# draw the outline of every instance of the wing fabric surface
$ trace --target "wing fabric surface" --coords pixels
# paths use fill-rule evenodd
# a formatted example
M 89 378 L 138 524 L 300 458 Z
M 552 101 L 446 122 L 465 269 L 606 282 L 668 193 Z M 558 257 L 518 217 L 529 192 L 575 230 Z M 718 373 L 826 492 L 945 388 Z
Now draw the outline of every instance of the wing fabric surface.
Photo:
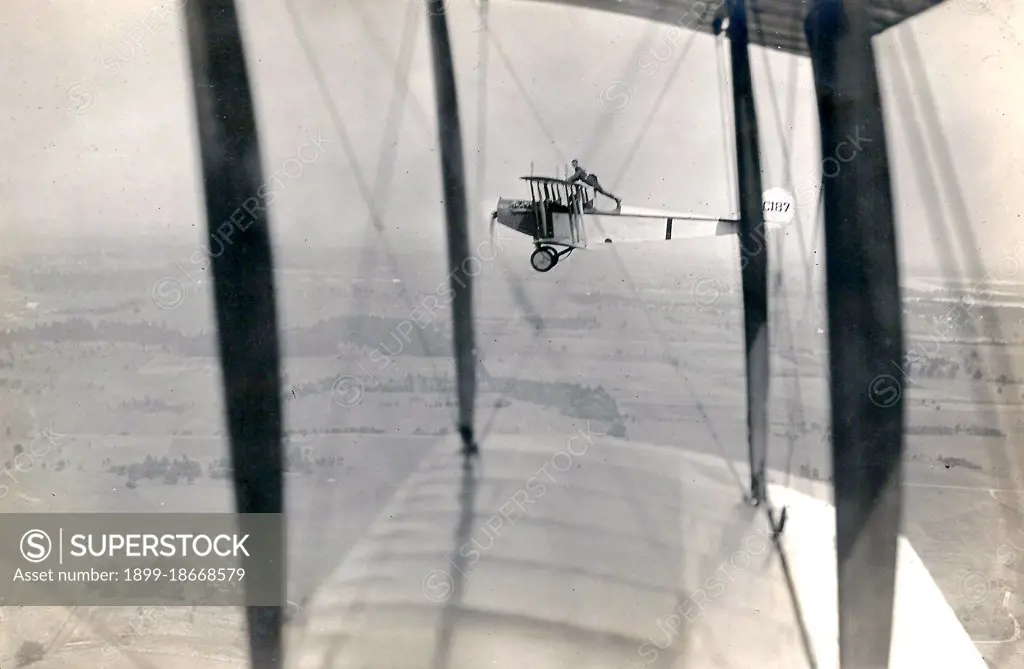
M 516 0 L 517 2 L 550 3 L 590 10 L 599 10 L 682 27 L 692 31 L 714 34 L 721 20 L 719 13 L 699 9 L 703 7 L 727 8 L 728 4 L 725 0 L 704 3 L 691 0 Z M 803 22 L 811 2 L 791 0 L 759 0 L 754 8 L 760 16 L 758 30 L 751 31 L 750 42 L 777 51 L 803 56 L 809 55 L 808 45 L 803 32 Z M 870 16 L 872 34 L 876 34 L 901 23 L 940 4 L 941 0 L 907 0 L 897 3 L 886 0 L 863 0 L 863 5 Z
M 624 206 L 620 212 L 610 212 L 592 211 L 584 216 L 584 219 L 595 218 L 600 219 L 598 227 L 605 232 L 598 240 L 609 239 L 614 243 L 625 243 L 630 244 L 702 239 L 737 234 L 737 223 L 730 220 L 665 211 Z
M 718 217 L 702 216 L 664 210 L 646 208 L 629 206 L 624 206 L 617 210 L 610 210 L 602 211 L 595 209 L 592 213 L 596 215 L 619 216 L 633 218 L 647 218 L 666 219 L 670 218 L 680 221 L 719 221 Z

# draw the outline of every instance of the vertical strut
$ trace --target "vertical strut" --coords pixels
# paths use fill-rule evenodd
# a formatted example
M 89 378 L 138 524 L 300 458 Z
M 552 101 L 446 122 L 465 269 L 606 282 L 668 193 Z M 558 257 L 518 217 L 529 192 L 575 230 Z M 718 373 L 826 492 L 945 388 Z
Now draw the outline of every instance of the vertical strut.
M 748 49 L 748 30 L 745 0 L 729 0 L 728 34 L 730 42 L 739 206 L 739 222 L 740 263 L 743 293 L 746 357 L 747 415 L 749 455 L 751 470 L 751 501 L 757 505 L 765 501 L 765 472 L 767 452 L 767 413 L 769 370 L 768 347 L 768 251 L 765 239 L 762 206 L 761 172 L 757 120 Z
M 840 166 L 824 183 L 826 266 L 830 355 L 833 477 L 836 513 L 840 666 L 844 669 L 872 669 L 889 666 L 898 539 L 902 506 L 903 390 L 892 371 L 902 358 L 903 340 L 894 218 L 882 109 L 871 42 L 871 24 L 868 3 L 816 0 L 806 24 L 815 80 L 823 156 Z
M 476 453 L 475 437 L 473 432 L 476 385 L 476 353 L 472 307 L 472 278 L 464 266 L 470 257 L 467 221 L 466 191 L 460 121 L 450 42 L 445 11 L 446 0 L 429 0 L 427 7 L 431 39 L 441 160 L 449 262 L 451 266 L 450 285 L 453 292 L 453 339 L 459 409 L 458 428 L 463 441 L 464 454 Z
M 284 510 L 282 466 L 282 420 L 278 333 L 268 211 L 261 195 L 264 183 L 254 109 L 247 75 L 244 50 L 234 0 L 196 0 L 186 5 L 185 16 L 201 157 L 208 235 L 226 235 L 220 255 L 211 255 L 217 325 L 237 511 L 241 514 L 282 514 Z M 252 592 L 246 585 L 246 607 L 252 667 L 262 669 L 282 667 L 282 608 L 250 605 Z M 286 548 L 276 545 L 276 555 L 262 555 L 280 574 L 269 574 L 245 556 L 241 562 L 253 582 L 284 584 Z M 256 207 L 245 206 L 246 216 L 239 222 L 243 204 L 256 200 Z M 239 530 L 245 533 L 250 519 L 242 515 Z

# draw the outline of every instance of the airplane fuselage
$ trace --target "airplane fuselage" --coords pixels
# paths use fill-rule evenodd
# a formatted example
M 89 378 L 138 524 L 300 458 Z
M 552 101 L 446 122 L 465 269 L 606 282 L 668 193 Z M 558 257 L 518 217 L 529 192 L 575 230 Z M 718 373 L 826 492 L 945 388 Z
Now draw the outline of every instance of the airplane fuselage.
M 536 237 L 538 229 L 538 218 L 535 203 L 529 200 L 519 200 L 500 198 L 496 210 L 496 218 L 497 222 L 513 230 L 532 237 Z

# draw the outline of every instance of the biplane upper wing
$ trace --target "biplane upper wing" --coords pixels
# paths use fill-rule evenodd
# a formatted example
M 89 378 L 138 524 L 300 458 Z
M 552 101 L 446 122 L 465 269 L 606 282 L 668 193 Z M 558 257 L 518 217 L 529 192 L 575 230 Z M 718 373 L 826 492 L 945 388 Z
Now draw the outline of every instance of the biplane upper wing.
M 650 241 L 668 241 L 676 239 L 694 239 L 737 234 L 738 222 L 734 220 L 640 207 L 624 206 L 616 210 L 587 209 L 587 217 L 611 217 L 633 219 L 632 221 L 619 223 L 612 229 L 602 230 L 602 236 L 615 242 L 632 243 Z

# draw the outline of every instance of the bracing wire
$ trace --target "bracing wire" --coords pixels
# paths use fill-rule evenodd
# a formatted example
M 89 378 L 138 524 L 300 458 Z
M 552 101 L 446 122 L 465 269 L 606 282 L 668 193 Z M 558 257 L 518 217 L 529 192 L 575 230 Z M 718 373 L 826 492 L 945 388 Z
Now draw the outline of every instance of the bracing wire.
M 726 184 L 728 201 L 734 215 L 738 209 L 739 204 L 736 189 L 735 166 L 735 151 L 731 144 L 732 132 L 730 128 L 732 121 L 730 113 L 731 109 L 726 86 L 727 70 L 724 47 L 725 41 L 725 33 L 721 32 L 716 37 L 716 60 L 718 96 L 725 163 L 727 173 Z
M 402 276 L 399 262 L 395 259 L 385 234 L 382 221 L 390 196 L 390 188 L 397 161 L 397 137 L 402 125 L 404 111 L 415 95 L 409 89 L 408 79 L 422 17 L 422 6 L 415 0 L 408 2 L 399 45 L 399 54 L 394 63 L 389 62 L 391 55 L 377 34 L 369 17 L 363 12 L 365 8 L 357 3 L 354 8 L 360 15 L 364 29 L 371 37 L 371 43 L 380 50 L 381 60 L 394 67 L 392 99 L 386 116 L 378 154 L 379 158 L 372 194 L 368 196 L 369 186 L 353 152 L 348 152 L 348 159 L 358 184 L 363 188 L 364 199 L 371 216 L 366 228 L 367 232 L 376 234 L 389 262 L 392 273 L 401 281 L 400 294 L 411 314 L 415 306 L 406 288 L 409 284 Z M 320 93 L 335 123 L 336 132 L 345 139 L 349 135 L 340 119 L 340 115 L 325 82 L 319 79 Z M 315 56 L 302 29 L 297 11 L 289 11 L 299 40 L 307 45 L 306 56 L 315 62 Z M 428 340 L 417 334 L 434 375 L 439 376 L 440 370 Z M 354 597 L 347 610 L 354 615 L 360 599 Z M 363 252 L 363 267 L 372 266 L 373 260 L 368 258 L 368 252 Z M 452 423 L 457 422 L 457 414 L 450 412 Z M 420 109 L 414 105 L 414 111 Z
M 787 432 L 787 453 L 785 470 L 787 477 L 787 484 L 792 474 L 792 465 L 796 447 L 797 436 L 794 431 L 796 425 L 803 427 L 805 423 L 799 364 L 796 358 L 795 343 L 795 335 L 789 312 L 789 303 L 784 281 L 778 285 L 779 311 L 785 331 L 784 336 L 788 341 L 789 354 L 797 367 L 792 378 L 793 397 L 789 399 L 788 415 L 790 428 Z M 790 121 L 788 137 L 783 123 L 782 112 L 775 92 L 774 79 L 767 51 L 761 48 L 761 55 L 783 156 L 783 166 L 784 184 L 788 191 L 792 191 L 792 164 L 789 146 L 792 142 L 793 125 Z M 796 56 L 790 56 L 793 64 L 790 73 L 789 86 L 791 93 L 789 113 L 795 116 L 796 90 Z M 755 29 L 759 34 L 763 34 L 757 0 L 752 0 L 752 4 Z M 802 229 L 803 221 L 799 210 L 795 212 L 796 224 L 802 251 L 804 247 Z M 781 272 L 785 273 L 784 253 L 778 253 L 775 262 L 781 265 Z M 805 265 L 809 267 L 810 261 L 802 254 Z M 784 244 L 777 244 L 779 252 L 784 249 Z M 777 239 L 776 235 L 781 231 L 776 231 L 772 239 Z M 810 291 L 809 283 L 804 291 Z
M 495 50 L 516 86 L 522 100 L 526 104 L 538 126 L 550 143 L 549 147 L 554 153 L 559 165 L 567 163 L 569 161 L 552 138 L 553 133 L 532 98 L 527 87 L 519 76 L 508 55 L 492 28 L 489 26 L 483 33 L 487 36 L 487 40 Z
M 284 0 L 295 35 L 303 50 L 332 123 L 340 141 L 363 201 L 369 212 L 369 225 L 375 230 L 391 270 L 397 278 L 402 278 L 401 264 L 387 237 L 384 222 L 377 203 L 361 167 L 353 142 L 326 82 L 326 78 L 306 33 L 293 0 Z M 411 314 L 417 306 L 409 292 L 409 282 L 401 280 L 398 291 Z M 427 338 L 417 334 L 422 347 L 430 360 L 431 366 L 435 373 L 439 372 L 435 352 Z M 390 160 L 379 165 L 378 176 L 382 177 L 392 174 L 397 152 L 390 154 Z M 457 414 L 453 413 L 453 423 L 458 421 Z M 381 142 L 387 142 L 389 138 L 385 135 Z M 412 35 L 408 33 L 406 39 L 411 39 Z M 382 189 L 380 194 L 385 195 L 386 191 Z
M 379 217 L 386 215 L 392 177 L 394 174 L 399 143 L 395 139 L 405 119 L 406 103 L 410 93 L 409 80 L 415 48 L 422 19 L 421 8 L 415 3 L 409 3 L 406 9 L 398 55 L 393 68 L 391 100 L 379 146 L 376 180 L 374 184 L 372 201 L 380 206 Z M 374 247 L 374 239 L 381 234 L 369 219 L 362 237 L 362 248 L 357 273 L 359 277 L 369 276 L 379 269 L 380 264 L 376 256 L 379 249 Z M 352 3 L 351 10 L 355 12 L 370 43 L 382 56 L 390 55 L 383 37 L 376 28 L 366 6 L 361 3 Z M 356 293 L 354 307 L 355 313 L 373 313 L 372 293 Z M 455 412 L 450 411 L 452 425 L 455 421 Z M 402 277 L 396 272 L 393 277 L 402 281 Z M 437 369 L 431 360 L 431 366 L 436 375 Z
M 536 104 L 530 97 L 516 70 L 497 37 L 485 21 L 481 25 L 480 41 L 483 46 L 493 46 L 498 53 L 524 101 L 561 161 L 565 160 L 557 146 L 557 142 L 553 139 L 548 125 Z M 512 280 L 514 296 L 523 310 L 534 315 L 534 320 L 540 322 L 536 310 L 529 305 L 524 292 L 516 279 Z M 499 400 L 477 436 L 477 444 L 485 438 L 502 408 L 502 404 Z M 410 94 L 410 98 L 413 103 L 414 112 L 420 122 L 426 126 L 427 115 L 417 102 L 415 95 Z M 478 370 L 482 379 L 486 380 L 493 377 L 487 371 L 482 361 L 478 361 Z M 480 144 L 477 165 L 482 167 L 484 156 L 483 145 Z M 480 67 L 485 70 L 481 75 L 484 79 L 487 65 L 485 48 Z M 486 110 L 486 99 L 480 99 L 481 107 L 478 112 Z M 478 175 L 476 188 L 481 189 L 483 177 Z M 534 335 L 541 336 L 545 330 L 541 321 L 541 326 Z M 485 127 L 485 118 L 483 118 L 480 126 L 481 132 Z M 482 2 L 477 11 L 484 11 Z M 481 95 L 486 96 L 486 91 L 482 90 Z M 502 398 L 508 393 L 503 391 Z
M 743 325 L 745 352 L 747 410 L 748 456 L 750 463 L 750 501 L 756 505 L 766 501 L 767 448 L 770 435 L 768 429 L 768 408 L 770 388 L 770 373 L 768 313 L 768 254 L 764 247 L 765 235 L 762 206 L 761 165 L 757 116 L 749 56 L 749 30 L 745 0 L 733 0 L 728 4 L 729 18 L 728 31 L 732 72 L 733 111 L 737 151 L 737 166 L 740 213 L 739 239 L 740 269 L 743 297 Z M 762 247 L 760 251 L 748 248 L 752 242 Z
M 682 46 L 680 55 L 676 58 L 672 70 L 653 107 L 641 125 L 641 130 L 630 146 L 616 176 L 611 180 L 610 185 L 613 189 L 617 187 L 628 172 L 630 167 L 638 152 L 639 148 L 646 136 L 652 124 L 651 122 L 660 109 L 678 75 L 699 32 L 693 31 Z M 583 152 L 585 156 L 591 155 L 598 145 L 602 137 L 595 132 L 595 136 L 587 144 Z M 698 18 L 702 23 L 711 6 L 706 6 Z
M 786 550 L 779 537 L 784 520 L 784 510 L 773 539 L 780 562 L 806 660 L 812 669 L 817 669 L 817 661 L 810 638 L 810 634 L 793 578 Z M 783 150 L 785 173 L 787 186 L 791 179 L 790 155 L 787 146 L 789 142 L 781 125 L 782 117 L 774 91 L 771 69 L 766 52 L 762 49 L 763 61 L 771 95 L 771 100 Z M 793 423 L 795 419 L 803 423 L 802 415 L 803 405 L 800 389 L 800 376 L 794 376 L 795 393 L 796 397 L 790 401 L 789 423 Z M 793 333 L 789 317 L 784 287 L 780 284 L 779 289 L 782 306 L 780 310 L 785 313 L 784 319 L 791 352 L 793 351 Z M 791 427 L 789 431 L 786 468 L 787 477 L 791 476 L 792 462 L 796 439 Z M 763 30 L 760 20 L 760 11 L 757 5 L 757 0 L 751 0 L 752 5 L 747 15 L 753 15 L 754 28 L 758 35 L 763 35 Z M 770 248 L 766 237 L 763 252 L 768 253 Z M 770 505 L 767 513 L 770 520 L 775 524 Z M 795 88 L 795 78 L 790 80 L 790 86 Z M 774 262 L 781 263 L 783 258 L 777 257 Z M 793 410 L 793 401 L 797 403 Z
M 815 214 L 809 253 L 817 254 L 818 243 L 820 234 L 823 228 L 824 210 L 824 175 L 819 180 L 817 191 L 817 197 L 814 209 Z M 813 262 L 809 261 L 805 296 L 799 323 L 801 327 L 806 327 L 808 313 L 815 297 L 813 286 L 813 274 L 812 270 Z M 821 322 L 820 317 L 816 322 Z
M 479 61 L 477 121 L 477 127 L 475 185 L 473 203 L 483 202 L 486 185 L 486 158 L 488 106 L 488 65 L 489 55 L 487 30 L 489 30 L 489 0 L 480 0 L 479 13 L 480 22 L 478 35 L 477 50 Z
M 502 58 L 505 67 L 518 89 L 520 96 L 529 107 L 539 128 L 556 153 L 561 157 L 562 153 L 545 120 L 523 85 L 522 80 L 510 58 L 505 54 L 491 28 L 489 20 L 489 0 L 481 0 L 478 6 L 481 22 L 481 26 L 478 46 L 480 50 L 480 82 L 486 82 L 489 73 L 487 52 L 490 46 L 494 46 Z M 537 309 L 533 306 L 521 281 L 507 270 L 503 274 L 518 307 L 534 326 L 531 339 L 535 341 L 542 338 L 547 328 Z M 502 390 L 480 432 L 479 441 L 483 442 L 492 430 L 510 391 Z M 486 153 L 486 137 L 481 135 L 477 149 L 479 165 L 481 170 Z M 487 88 L 485 83 L 480 84 L 480 94 L 483 98 L 479 103 L 478 111 L 486 111 Z M 478 121 L 478 127 L 485 127 L 487 117 L 483 116 Z M 496 261 L 506 269 L 504 262 L 500 257 Z M 477 177 L 478 183 L 483 181 L 482 172 Z M 483 369 L 481 361 L 481 371 L 486 377 L 490 378 Z M 556 365 L 561 366 L 561 362 L 556 360 Z
M 684 43 L 664 85 L 652 109 L 645 120 L 641 124 L 641 130 L 630 146 L 616 176 L 611 182 L 611 186 L 615 188 L 629 170 L 633 160 L 651 125 L 651 121 L 656 115 L 661 107 L 684 64 L 696 37 L 700 33 L 693 31 Z M 594 136 L 585 146 L 583 153 L 586 157 L 593 154 L 603 137 L 595 132 Z M 709 8 L 706 7 L 699 19 L 703 20 Z
M 741 479 L 726 454 L 722 443 L 699 396 L 691 385 L 686 374 L 681 373 L 680 366 L 686 367 L 685 362 L 681 363 L 669 352 L 670 348 L 664 334 L 654 326 L 649 309 L 643 301 L 636 286 L 614 247 L 610 252 L 629 283 L 632 293 L 642 302 L 645 313 L 661 343 L 666 359 L 671 361 L 677 375 L 681 376 L 705 425 L 708 429 L 714 442 L 742 491 L 743 487 Z M 560 157 L 564 155 L 536 107 L 530 98 L 508 57 L 501 48 L 492 30 L 487 30 L 488 42 L 495 47 L 517 85 L 523 98 L 529 106 L 539 126 L 547 138 L 551 146 Z M 484 430 L 482 434 L 486 435 L 488 431 Z
M 487 150 L 487 124 L 489 69 L 489 44 L 491 40 L 489 33 L 490 4 L 488 0 L 480 0 L 477 9 L 480 22 L 477 47 L 479 60 L 477 126 L 478 130 L 476 183 L 477 187 L 477 201 L 482 199 L 485 177 Z M 532 306 L 520 282 L 506 273 L 506 281 L 510 283 L 514 299 L 518 302 L 520 308 L 532 315 L 539 324 L 534 333 L 539 334 L 545 330 L 543 321 Z M 507 391 L 502 391 L 500 397 L 494 404 L 489 416 L 481 428 L 479 439 L 482 443 L 489 435 L 504 403 L 501 401 L 507 396 Z M 519 81 L 518 76 L 513 72 L 514 81 Z M 506 61 L 506 67 L 511 69 L 511 64 Z M 535 115 L 540 113 L 533 109 Z
M 238 258 L 214 259 L 217 318 L 235 477 L 236 502 L 240 512 L 282 512 L 280 379 L 272 264 L 269 241 L 269 217 L 263 213 L 250 236 L 237 241 L 247 254 L 244 265 Z M 190 61 L 192 66 L 200 133 L 207 215 L 211 233 L 225 207 L 236 207 L 235 195 L 250 196 L 261 182 L 259 146 L 233 0 L 200 0 L 188 10 Z M 461 166 L 457 114 L 442 114 L 442 107 L 454 109 L 455 91 L 442 0 L 432 0 L 435 65 L 444 55 L 448 63 L 438 78 L 439 135 L 444 149 L 445 187 L 449 229 L 449 256 L 457 259 L 466 244 L 465 186 Z M 282 665 L 280 611 L 277 607 L 248 607 L 250 646 L 253 667 L 274 667 Z M 459 372 L 460 430 L 472 431 L 473 386 L 464 382 L 466 353 L 473 354 L 472 314 L 457 308 L 454 344 Z M 249 360 L 229 354 L 227 341 L 237 344 L 239 339 L 246 345 L 238 347 Z M 444 123 L 453 117 L 456 133 L 454 141 Z M 251 406 L 267 413 L 261 419 L 246 412 Z M 468 338 L 458 323 L 469 322 Z M 238 87 L 220 96 L 222 87 Z M 235 164 L 248 166 L 239 171 Z M 462 294 L 471 298 L 469 288 Z
M 396 260 L 391 255 L 380 217 L 372 205 L 373 199 L 367 195 L 369 191 L 352 149 L 346 151 L 357 181 L 363 193 L 364 201 L 370 203 L 371 227 L 377 231 L 385 250 L 388 254 L 392 269 L 396 276 L 401 276 Z M 538 327 L 534 337 L 542 336 L 544 330 L 544 324 L 528 301 L 519 281 L 513 277 L 507 277 L 513 288 L 513 295 L 526 314 L 532 314 L 532 320 L 538 322 Z M 408 91 L 402 98 L 411 108 L 414 120 L 426 131 L 431 125 L 429 116 L 412 91 Z M 348 137 L 332 98 L 321 77 L 319 78 L 321 94 L 331 114 L 338 133 L 344 140 Z M 478 431 L 477 444 L 482 443 L 486 437 L 501 406 L 500 400 L 482 429 Z M 492 378 L 481 359 L 478 363 L 478 369 L 482 382 Z M 306 53 L 308 58 L 315 64 L 315 57 L 303 34 L 299 32 L 300 40 L 307 43 Z M 486 154 L 486 142 L 478 148 L 480 160 L 477 165 L 482 167 Z M 389 52 L 382 49 L 379 54 L 384 61 L 390 62 L 393 58 Z M 403 296 L 409 309 L 414 308 L 411 299 L 405 291 L 403 282 Z M 493 37 L 485 33 L 481 35 L 481 42 L 493 43 Z M 482 63 L 486 72 L 487 59 L 484 53 Z M 416 2 L 410 2 L 412 9 L 417 11 Z M 518 75 L 512 70 L 513 77 L 519 81 Z M 382 141 L 390 141 L 386 133 Z M 481 183 L 484 177 L 478 176 L 477 182 Z M 314 73 L 319 72 L 319 67 L 313 67 Z M 297 16 L 293 15 L 293 22 L 298 22 Z M 439 370 L 431 363 L 435 373 Z M 379 41 L 374 41 L 374 46 L 379 46 Z M 486 100 L 481 102 L 486 110 Z M 424 347 L 428 352 L 427 343 L 423 342 Z M 486 117 L 481 122 L 486 126 Z M 486 75 L 482 73 L 483 80 L 486 81 Z M 534 106 L 534 114 L 539 113 Z M 542 127 L 546 127 L 541 118 Z M 373 26 L 367 25 L 369 31 Z M 453 415 L 453 421 L 458 419 Z M 502 262 L 499 255 L 498 261 Z M 507 396 L 507 391 L 502 396 Z M 486 95 L 485 89 L 482 95 Z M 511 67 L 509 62 L 506 66 Z
M 437 76 L 435 82 L 438 87 L 438 111 L 439 133 L 443 150 L 447 148 L 442 157 L 442 163 L 445 173 L 445 181 L 446 207 L 449 226 L 449 257 L 460 258 L 460 251 L 465 250 L 461 257 L 468 257 L 468 237 L 466 233 L 465 192 L 464 176 L 461 172 L 461 143 L 457 133 L 459 128 L 455 103 L 454 75 L 452 71 L 450 47 L 447 42 L 447 27 L 445 23 L 443 0 L 432 0 L 432 28 L 436 28 L 438 32 L 433 32 L 435 64 L 441 63 L 437 70 L 445 76 Z M 272 263 L 269 254 L 269 243 L 266 229 L 269 225 L 269 221 L 263 221 L 264 225 L 258 227 L 257 234 L 253 235 L 252 246 L 256 251 L 250 250 L 250 260 L 255 254 L 257 261 L 263 260 L 260 255 L 263 251 L 261 244 L 265 244 L 265 263 L 256 262 L 256 269 L 265 273 L 270 279 L 263 282 L 255 281 L 257 293 L 255 303 L 259 306 L 266 308 L 267 301 L 260 302 L 260 298 L 265 298 L 266 292 L 265 287 L 269 285 L 271 316 L 269 325 L 274 326 L 272 333 L 272 355 L 257 356 L 257 364 L 239 368 L 237 357 L 233 360 L 226 354 L 224 342 L 228 328 L 225 324 L 226 318 L 232 314 L 231 309 L 238 306 L 227 290 L 239 288 L 240 282 L 232 283 L 232 279 L 238 279 L 240 269 L 238 265 L 228 265 L 226 261 L 222 269 L 214 262 L 215 277 L 217 277 L 217 311 L 222 348 L 221 358 L 225 373 L 225 391 L 227 395 L 229 419 L 234 419 L 232 399 L 236 400 L 234 407 L 238 406 L 237 395 L 231 394 L 240 390 L 234 382 L 238 380 L 237 372 L 251 372 L 253 367 L 258 367 L 258 371 L 264 373 L 268 358 L 277 364 L 276 337 L 276 324 L 273 319 L 273 296 Z M 203 140 L 204 182 L 208 189 L 212 185 L 224 187 L 222 190 L 230 194 L 233 186 L 244 185 L 237 182 L 231 183 L 231 170 L 225 170 L 223 164 L 215 163 L 208 150 L 212 143 L 223 139 L 223 135 L 217 135 L 224 130 L 209 123 L 209 115 L 204 119 L 202 112 L 219 107 L 226 107 L 225 112 L 240 111 L 230 106 L 235 100 L 211 100 L 209 94 L 201 95 L 199 89 L 203 87 L 217 89 L 210 82 L 194 75 L 197 91 L 197 107 L 200 118 L 200 132 Z M 465 443 L 471 442 L 473 393 L 472 384 L 463 383 L 465 369 L 472 369 L 465 362 L 467 352 L 472 356 L 474 348 L 473 344 L 472 315 L 469 308 L 462 310 L 462 314 L 469 316 L 460 320 L 464 323 L 468 322 L 468 340 L 465 335 L 466 331 L 459 327 L 460 318 L 458 309 L 455 317 L 456 331 L 454 344 L 459 372 L 460 430 L 463 434 Z M 242 478 L 236 478 L 236 494 L 240 511 L 244 508 L 243 502 L 266 508 L 272 507 L 274 500 L 272 496 L 273 487 L 256 489 L 256 498 L 247 497 L 244 489 L 246 481 Z M 250 632 L 254 667 L 279 666 L 283 659 L 278 651 L 275 655 L 258 655 L 256 651 L 255 618 L 250 614 Z M 227 21 L 234 21 L 234 6 L 232 0 L 224 0 L 220 3 L 215 0 L 208 0 L 202 10 L 207 13 L 205 18 L 210 18 L 209 7 L 213 4 L 226 7 Z M 243 128 L 252 130 L 252 147 L 242 146 L 242 151 L 250 150 L 249 159 L 255 153 L 256 161 L 241 164 L 259 164 L 258 155 L 258 142 L 255 137 L 255 124 L 253 120 L 247 127 L 243 122 Z M 280 460 L 280 408 L 278 404 L 276 414 L 270 416 L 269 421 L 277 421 L 277 449 L 261 461 L 261 466 L 276 455 Z M 214 214 L 221 203 L 210 198 L 210 190 L 207 190 L 207 207 L 211 228 L 215 220 Z M 202 62 L 196 51 L 194 43 L 190 41 L 193 68 L 197 71 L 210 63 Z M 238 469 L 238 458 L 241 451 L 237 448 L 240 433 L 232 429 L 232 455 Z M 242 63 L 243 73 L 243 83 L 242 88 L 247 90 L 247 84 L 244 80 L 244 55 L 241 51 L 240 39 L 238 42 L 238 56 L 235 60 Z M 251 100 L 248 96 L 248 91 L 244 90 L 245 94 L 241 110 L 244 116 L 246 102 L 251 116 Z M 274 436 L 274 431 L 264 426 L 257 426 L 264 432 L 256 432 L 257 436 Z M 280 462 L 277 462 L 277 497 L 281 498 L 280 473 Z M 453 140 L 450 128 L 445 127 L 446 119 L 454 119 L 455 132 Z M 471 292 L 467 288 L 463 294 L 471 305 Z M 267 473 L 267 468 L 261 469 L 254 465 L 251 471 Z M 225 113 L 222 117 L 225 123 L 232 118 L 231 113 Z M 230 385 L 228 380 L 232 371 L 236 371 L 236 376 Z M 216 61 L 217 57 L 224 58 L 223 54 L 214 54 L 209 60 Z M 251 355 L 254 348 L 250 345 L 246 350 L 246 355 Z M 279 625 L 276 650 L 280 650 Z M 280 394 L 278 387 L 273 396 L 279 400 Z M 192 20 L 198 24 L 197 14 L 191 14 Z M 645 312 L 653 325 L 649 310 L 645 308 Z M 254 398 L 250 395 L 245 397 L 246 401 L 252 402 Z M 635 284 L 631 282 L 634 294 L 638 294 Z M 257 353 L 268 353 L 267 349 L 259 349 Z M 445 108 L 456 112 L 442 113 Z M 470 439 L 466 440 L 466 431 L 469 432 Z M 273 475 L 273 461 L 269 472 Z M 266 495 L 271 495 L 268 506 Z M 210 70 L 216 75 L 216 66 Z M 257 166 L 255 176 L 260 177 Z M 621 259 L 616 254 L 615 258 L 621 263 Z M 459 205 L 460 201 L 462 210 L 460 217 Z M 253 274 L 250 275 L 243 278 L 252 279 Z M 252 307 L 252 301 L 245 306 Z M 188 10 L 197 13 L 201 10 Z M 264 277 L 256 275 L 257 280 Z M 237 33 L 237 24 L 233 29 Z M 276 503 L 282 504 L 279 498 Z M 261 311 L 260 316 L 266 315 Z M 223 34 L 217 36 L 223 38 Z
M 641 304 L 651 329 L 657 338 L 662 348 L 663 355 L 673 368 L 677 376 L 681 376 L 703 420 L 704 424 L 711 434 L 713 442 L 718 448 L 724 462 L 731 473 L 741 494 L 746 492 L 742 481 L 732 462 L 728 457 L 706 410 L 689 381 L 689 375 L 681 371 L 680 367 L 686 368 L 685 362 L 681 362 L 671 354 L 671 347 L 665 336 L 656 325 L 645 301 L 642 297 L 632 277 L 619 256 L 616 250 L 612 248 L 612 254 L 635 299 Z M 548 138 L 552 145 L 557 147 L 557 141 L 548 134 Z
M 649 309 L 615 248 L 611 248 L 610 253 L 630 287 L 632 293 L 642 307 L 652 329 L 661 344 L 663 356 L 670 362 L 677 376 L 681 377 L 707 429 L 723 460 L 727 465 L 741 490 L 745 489 L 738 473 L 726 453 L 725 449 L 705 407 L 689 380 L 689 376 L 680 370 L 680 366 L 687 369 L 687 365 L 671 355 L 671 349 L 665 336 L 655 325 Z M 563 155 L 557 141 L 551 134 L 526 92 L 507 57 L 499 50 L 514 80 L 520 87 L 520 93 L 530 106 L 539 125 L 551 145 L 559 156 Z M 489 32 L 491 44 L 497 44 L 492 31 Z
M 641 70 L 638 64 L 644 54 L 648 52 L 655 37 L 660 34 L 656 23 L 652 23 L 647 26 L 643 37 L 637 44 L 629 60 L 626 72 L 621 80 L 630 90 Z M 585 160 L 591 160 L 599 151 L 616 115 L 610 112 L 600 116 L 590 134 L 590 138 L 583 143 L 583 147 L 588 147 L 584 153 Z
M 653 120 L 659 111 L 679 73 L 681 72 L 687 56 L 694 43 L 696 37 L 699 33 L 694 31 L 689 37 L 681 50 L 681 54 L 676 61 L 665 85 L 662 89 L 653 107 L 641 125 L 641 131 L 634 140 L 626 154 L 618 173 L 612 183 L 612 187 L 615 189 L 628 172 L 637 154 L 642 143 L 653 124 Z

